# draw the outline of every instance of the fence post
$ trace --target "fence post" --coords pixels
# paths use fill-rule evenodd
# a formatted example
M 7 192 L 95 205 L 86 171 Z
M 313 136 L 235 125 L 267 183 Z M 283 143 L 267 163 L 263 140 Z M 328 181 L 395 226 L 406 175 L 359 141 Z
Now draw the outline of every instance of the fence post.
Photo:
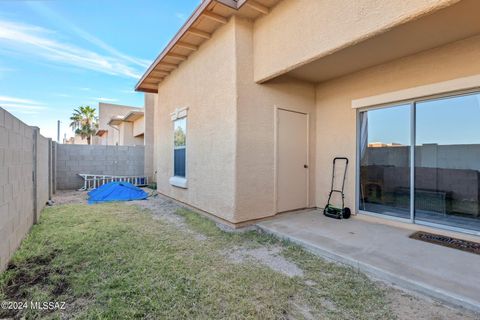
M 50 138 L 48 138 L 48 199 L 51 200 L 52 200 L 53 187 L 52 178 L 53 173 L 52 156 L 52 139 Z
M 37 193 L 37 180 L 38 182 L 37 175 L 37 162 L 38 150 L 37 152 L 38 146 L 38 140 L 39 128 L 37 127 L 32 127 L 33 131 L 33 161 L 32 176 L 33 198 L 33 223 L 36 224 L 38 219 L 37 218 L 37 210 L 38 206 Z
M 52 142 L 52 148 L 51 152 L 52 156 L 52 193 L 55 194 L 56 194 L 57 186 L 57 144 L 56 142 Z

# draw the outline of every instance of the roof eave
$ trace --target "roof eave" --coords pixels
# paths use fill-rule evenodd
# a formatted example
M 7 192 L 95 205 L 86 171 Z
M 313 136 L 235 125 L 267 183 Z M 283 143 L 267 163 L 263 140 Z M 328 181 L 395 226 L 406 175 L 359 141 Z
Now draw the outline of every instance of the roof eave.
M 140 79 L 137 83 L 135 87 L 135 91 L 141 91 L 153 93 L 157 93 L 157 91 L 150 89 L 139 89 L 143 81 L 144 81 L 157 65 L 175 45 L 181 37 L 183 37 L 187 31 L 191 26 L 201 15 L 211 3 L 217 1 L 217 0 L 209 0 L 204 0 L 197 8 L 188 19 L 181 28 L 164 49 L 157 57 Z M 222 3 L 226 2 L 231 3 L 236 1 L 228 0 L 219 0 Z

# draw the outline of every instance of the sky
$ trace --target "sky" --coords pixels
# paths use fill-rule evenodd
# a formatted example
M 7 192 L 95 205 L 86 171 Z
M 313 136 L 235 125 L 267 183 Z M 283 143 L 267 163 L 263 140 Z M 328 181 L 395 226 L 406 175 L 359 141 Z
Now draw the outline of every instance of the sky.
M 435 143 L 441 145 L 464 144 L 480 144 L 480 92 L 471 94 L 441 99 L 434 99 L 416 103 L 416 145 L 428 144 Z M 368 112 L 368 142 L 399 143 L 405 145 L 410 145 L 410 105 L 399 105 L 394 107 L 373 110 Z
M 73 135 L 68 120 L 74 108 L 83 105 L 89 105 L 98 109 L 98 102 L 116 103 L 140 107 L 145 103 L 143 93 L 134 93 L 134 87 L 140 77 L 199 4 L 200 0 L 162 1 L 158 0 L 52 0 L 43 1 L 1 0 L 0 5 L 0 106 L 10 112 L 28 125 L 38 126 L 42 135 L 56 139 L 57 135 L 57 120 L 61 120 L 61 140 L 66 132 L 68 138 Z

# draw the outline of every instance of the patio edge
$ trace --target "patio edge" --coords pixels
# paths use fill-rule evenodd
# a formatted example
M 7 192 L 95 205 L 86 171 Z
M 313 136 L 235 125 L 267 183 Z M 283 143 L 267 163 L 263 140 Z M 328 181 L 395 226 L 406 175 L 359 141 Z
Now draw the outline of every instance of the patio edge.
M 296 237 L 283 234 L 259 223 L 256 225 L 259 230 L 283 240 L 287 240 L 292 242 L 301 246 L 306 250 L 325 259 L 352 267 L 364 273 L 375 280 L 383 281 L 403 289 L 415 292 L 440 301 L 445 304 L 454 307 L 460 307 L 480 314 L 480 305 L 471 299 L 461 296 L 456 295 L 446 291 L 427 285 L 421 282 L 411 280 L 394 274 L 371 265 L 322 248 L 317 247 L 307 242 Z

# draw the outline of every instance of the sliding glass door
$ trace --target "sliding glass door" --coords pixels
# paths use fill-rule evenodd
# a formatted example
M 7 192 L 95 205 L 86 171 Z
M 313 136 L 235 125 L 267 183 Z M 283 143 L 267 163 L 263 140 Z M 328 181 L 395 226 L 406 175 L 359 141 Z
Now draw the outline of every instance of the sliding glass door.
M 410 104 L 366 111 L 361 113 L 360 126 L 360 196 L 359 207 L 362 210 L 402 218 L 410 219 L 410 157 L 411 127 L 410 123 L 411 113 Z
M 480 195 L 480 93 L 416 102 L 415 173 L 415 220 L 420 221 L 451 226 L 458 228 L 480 230 L 480 209 L 479 205 Z
M 371 109 L 360 112 L 358 148 L 359 156 L 359 191 L 358 208 L 363 211 L 406 219 L 419 223 L 480 232 L 480 92 L 442 97 L 434 99 L 413 101 L 408 104 Z

